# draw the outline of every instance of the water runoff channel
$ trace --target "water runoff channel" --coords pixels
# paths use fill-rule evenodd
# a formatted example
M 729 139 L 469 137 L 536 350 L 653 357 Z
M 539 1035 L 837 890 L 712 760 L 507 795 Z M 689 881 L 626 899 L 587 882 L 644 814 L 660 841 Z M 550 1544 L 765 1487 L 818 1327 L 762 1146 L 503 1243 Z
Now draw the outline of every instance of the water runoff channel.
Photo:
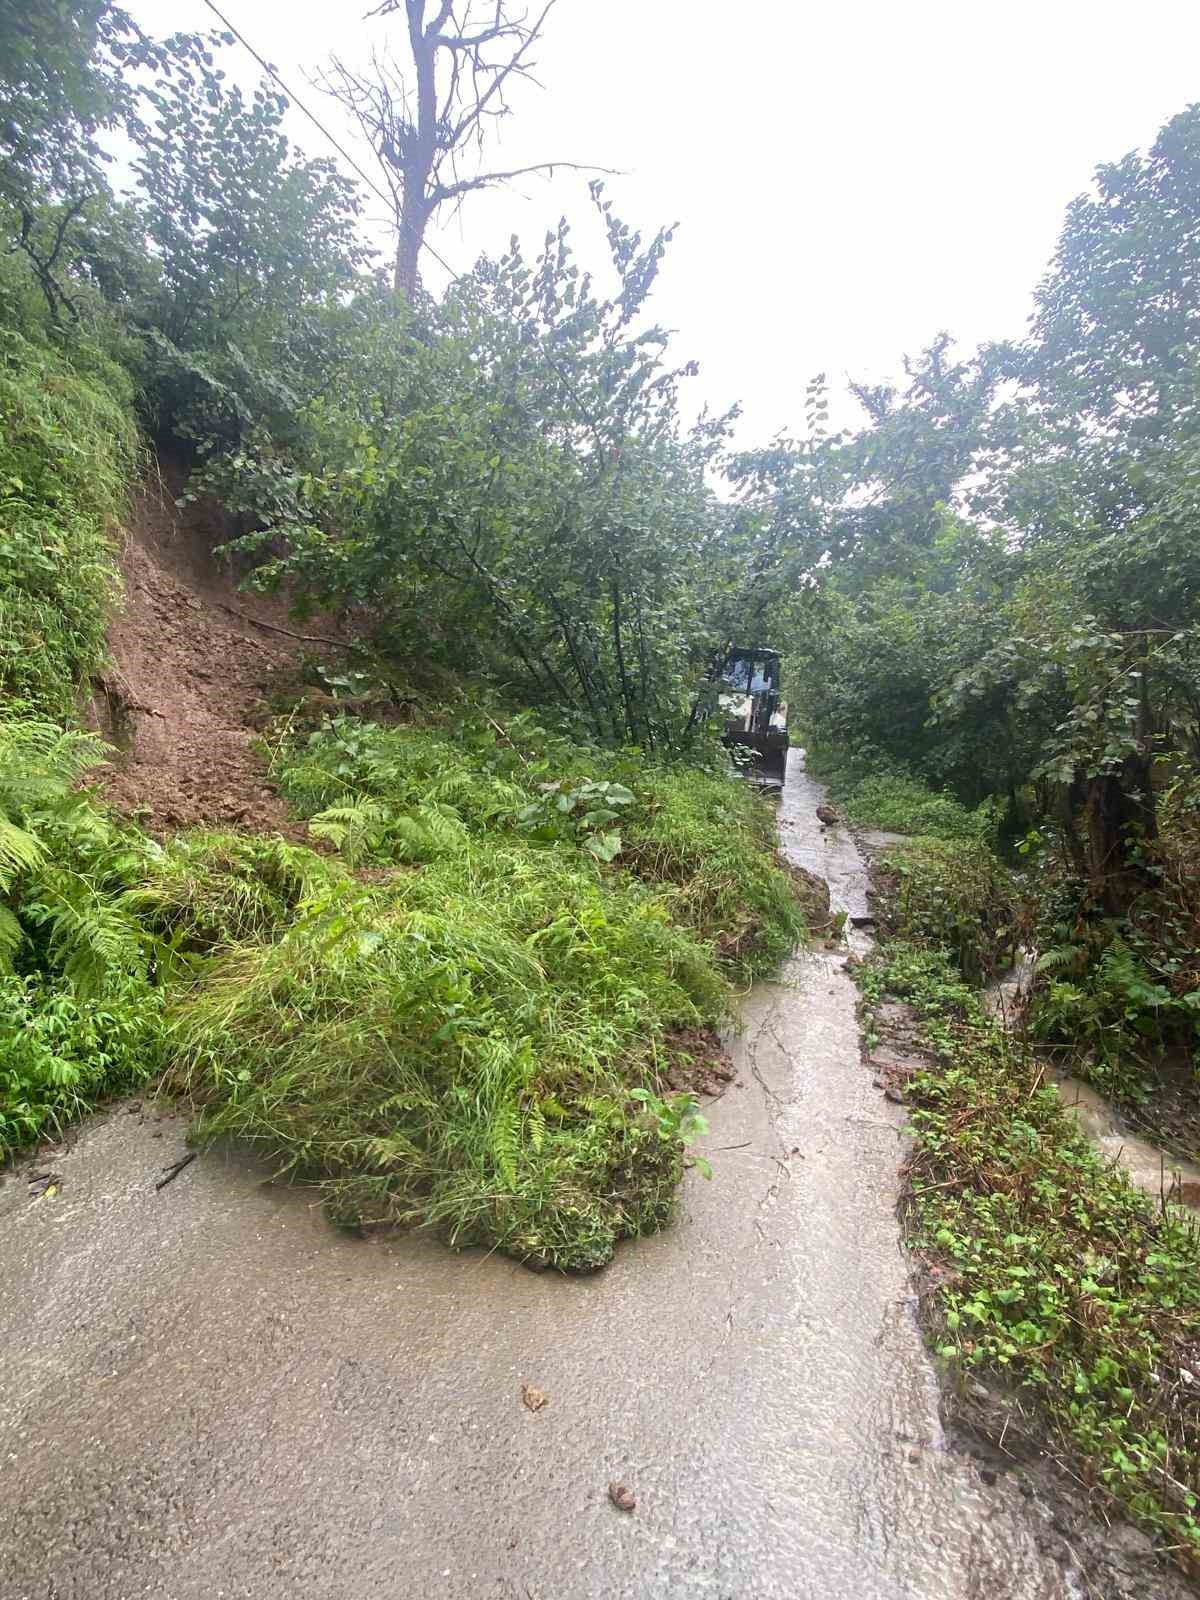
M 122 1106 L 84 1126 L 54 1158 L 62 1190 L 34 1204 L 19 1168 L 0 1187 L 0 1345 L 0 1595 L 5 1600 L 358 1600 L 364 1596 L 586 1600 L 620 1596 L 880 1600 L 1062 1600 L 1086 1593 L 1074 1572 L 1048 1552 L 1046 1510 L 947 1445 L 939 1420 L 937 1376 L 919 1335 L 896 1215 L 904 1113 L 881 1096 L 862 1062 L 846 950 L 806 950 L 746 997 L 732 1084 L 710 1111 L 712 1182 L 690 1174 L 674 1227 L 621 1248 L 611 1267 L 588 1279 L 533 1274 L 500 1256 L 456 1255 L 420 1236 L 354 1240 L 332 1230 L 304 1191 L 273 1184 L 250 1158 L 209 1150 L 161 1192 L 153 1179 L 183 1148 L 185 1121 L 150 1103 Z M 866 869 L 851 837 L 815 819 L 822 793 L 794 751 L 779 811 L 788 856 L 830 881 L 834 910 L 863 913 Z M 609 1483 L 626 1484 L 637 1508 L 623 1513 L 608 1498 Z M 520 1402 L 523 1383 L 548 1397 L 536 1412 Z

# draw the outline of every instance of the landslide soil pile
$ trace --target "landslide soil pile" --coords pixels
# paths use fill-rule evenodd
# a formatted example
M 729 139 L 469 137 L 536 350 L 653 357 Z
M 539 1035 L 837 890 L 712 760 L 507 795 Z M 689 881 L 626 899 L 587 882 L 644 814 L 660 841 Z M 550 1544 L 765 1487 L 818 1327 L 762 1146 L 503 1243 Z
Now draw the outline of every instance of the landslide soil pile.
M 337 652 L 314 635 L 336 638 L 336 625 L 323 618 L 305 638 L 288 618 L 286 599 L 240 593 L 233 564 L 213 555 L 234 531 L 219 506 L 205 498 L 180 508 L 176 502 L 186 479 L 182 469 L 165 464 L 135 493 L 120 561 L 126 589 L 123 603 L 108 632 L 112 666 L 93 686 L 92 721 L 119 752 L 103 775 L 104 792 L 117 809 L 135 815 L 153 833 L 199 824 L 235 826 L 249 830 L 291 832 L 285 806 L 267 785 L 265 763 L 256 741 L 273 708 L 303 692 L 300 672 L 303 653 L 334 657 Z

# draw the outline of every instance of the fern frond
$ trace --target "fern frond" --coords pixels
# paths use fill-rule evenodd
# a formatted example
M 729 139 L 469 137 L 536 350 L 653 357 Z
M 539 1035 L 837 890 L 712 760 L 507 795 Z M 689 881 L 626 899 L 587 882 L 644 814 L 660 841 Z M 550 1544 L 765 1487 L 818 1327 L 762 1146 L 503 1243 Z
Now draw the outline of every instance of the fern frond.
M 24 932 L 16 916 L 8 906 L 0 904 L 0 973 L 7 974 L 13 971 L 13 957 L 24 940 Z
M 54 724 L 31 721 L 0 722 L 0 810 L 12 817 L 21 816 L 32 808 L 64 798 L 87 771 L 105 760 L 108 753 L 107 745 L 95 735 L 63 729 Z
M 520 1128 L 517 1108 L 509 1101 L 500 1107 L 493 1116 L 489 1132 L 489 1145 L 498 1172 L 504 1183 L 511 1188 L 516 1186 L 520 1155 Z
M 15 878 L 24 872 L 31 872 L 41 865 L 46 855 L 45 847 L 35 835 L 0 814 L 0 890 L 9 890 Z
M 328 840 L 353 864 L 376 847 L 389 822 L 389 809 L 378 801 L 366 798 L 356 800 L 347 800 L 326 808 L 309 820 L 308 827 L 313 837 Z
M 1037 972 L 1050 972 L 1057 971 L 1075 964 L 1079 953 L 1077 947 L 1070 945 L 1049 947 L 1042 952 L 1036 964 Z
M 123 906 L 100 893 L 90 878 L 57 865 L 41 873 L 34 894 L 24 909 L 26 914 L 49 931 L 49 960 L 60 968 L 78 994 L 96 995 L 115 974 L 143 971 L 147 961 L 142 931 Z
M 527 1123 L 530 1146 L 536 1154 L 540 1154 L 544 1147 L 547 1136 L 547 1127 L 545 1114 L 540 1106 L 535 1103 L 529 1109 L 527 1116 Z

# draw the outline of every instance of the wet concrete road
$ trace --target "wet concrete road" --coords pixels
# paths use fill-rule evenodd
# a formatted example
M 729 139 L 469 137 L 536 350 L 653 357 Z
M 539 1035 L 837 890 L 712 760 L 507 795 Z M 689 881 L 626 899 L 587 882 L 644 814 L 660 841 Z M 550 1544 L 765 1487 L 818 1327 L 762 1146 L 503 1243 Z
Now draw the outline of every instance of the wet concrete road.
M 1081 1592 L 1038 1548 L 1044 1514 L 1004 1482 L 988 1489 L 972 1464 L 942 1448 L 933 1373 L 919 1342 L 894 1213 L 900 1117 L 859 1063 L 852 987 L 840 955 L 810 954 L 748 999 L 737 1084 L 711 1109 L 713 1182 L 689 1177 L 675 1227 L 622 1249 L 611 1268 L 588 1280 L 533 1275 L 500 1257 L 454 1256 L 429 1239 L 359 1242 L 333 1233 L 304 1193 L 266 1185 L 252 1162 L 209 1152 L 158 1193 L 158 1170 L 182 1152 L 182 1122 L 119 1112 L 85 1129 L 53 1163 L 64 1182 L 58 1197 L 31 1201 L 22 1173 L 0 1188 L 0 1593 L 4 1600 L 364 1600 L 368 1597 L 509 1597 L 524 1600 L 654 1597 L 1052 1600 Z M 783 838 L 838 884 L 856 884 L 853 844 L 835 830 L 821 837 L 811 813 L 820 792 L 795 771 L 784 799 Z M 617 1478 L 638 1498 L 632 1516 L 613 1509 L 605 1489 Z M 520 1403 L 522 1381 L 546 1391 L 550 1403 L 534 1414 Z

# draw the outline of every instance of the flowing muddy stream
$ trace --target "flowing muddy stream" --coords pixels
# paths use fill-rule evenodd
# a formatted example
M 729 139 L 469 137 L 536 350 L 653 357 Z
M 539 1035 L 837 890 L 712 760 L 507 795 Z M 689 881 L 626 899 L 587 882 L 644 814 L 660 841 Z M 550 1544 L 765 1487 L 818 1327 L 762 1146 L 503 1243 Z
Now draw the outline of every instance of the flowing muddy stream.
M 1091 1144 L 1106 1159 L 1122 1169 L 1133 1185 L 1159 1202 L 1183 1196 L 1189 1205 L 1200 1204 L 1200 1164 L 1169 1152 L 1128 1130 L 1112 1105 L 1090 1084 L 1050 1067 L 1050 1079 Z M 1023 949 L 1010 973 L 990 986 L 983 997 L 992 1013 L 1011 1026 L 1022 1010 L 1034 976 L 1036 953 Z
M 354 1240 L 331 1231 L 304 1192 L 272 1186 L 251 1160 L 209 1151 L 158 1192 L 158 1171 L 182 1152 L 183 1121 L 129 1106 L 91 1123 L 51 1157 L 63 1184 L 56 1198 L 32 1201 L 20 1169 L 1 1188 L 0 1591 L 5 1600 L 361 1600 L 365 1597 L 511 1597 L 526 1600 L 675 1596 L 951 1600 L 1051 1600 L 1084 1594 L 1046 1508 L 943 1444 L 935 1375 L 919 1338 L 895 1214 L 902 1113 L 880 1096 L 860 1061 L 854 990 L 841 953 L 810 952 L 748 996 L 735 1082 L 711 1109 L 713 1181 L 689 1176 L 675 1227 L 622 1248 L 611 1267 L 590 1279 L 537 1276 L 500 1257 L 454 1256 L 429 1238 Z M 813 811 L 823 794 L 794 761 L 779 818 L 788 854 L 830 879 L 836 909 L 863 912 L 864 866 L 845 832 L 821 832 Z M 638 1501 L 631 1515 L 609 1504 L 609 1481 L 626 1483 Z M 536 1413 L 521 1405 L 522 1382 L 549 1396 Z

